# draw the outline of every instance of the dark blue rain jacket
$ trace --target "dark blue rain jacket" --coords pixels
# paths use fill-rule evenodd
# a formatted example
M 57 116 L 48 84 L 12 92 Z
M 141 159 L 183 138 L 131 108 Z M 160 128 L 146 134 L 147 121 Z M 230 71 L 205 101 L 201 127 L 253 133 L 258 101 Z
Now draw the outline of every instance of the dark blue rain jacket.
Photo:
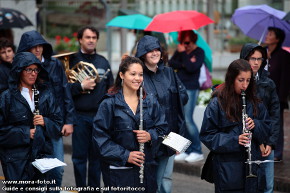
M 105 186 L 126 187 L 128 186 L 135 187 L 145 186 L 145 192 L 156 192 L 157 188 L 156 179 L 156 162 L 155 160 L 160 142 L 159 138 L 167 133 L 167 122 L 166 124 L 164 113 L 162 113 L 159 105 L 156 99 L 148 94 L 143 101 L 143 129 L 150 133 L 152 141 L 145 143 L 145 162 L 144 167 L 145 174 L 144 181 L 144 185 L 139 184 L 139 167 L 136 166 L 127 162 L 131 151 L 139 151 L 139 144 L 133 131 L 139 129 L 140 121 L 140 111 L 139 104 L 135 116 L 125 101 L 121 90 L 116 95 L 106 95 L 105 99 L 100 104 L 99 109 L 94 119 L 93 143 L 99 148 L 102 159 L 102 172 L 104 179 Z M 127 167 L 126 169 L 122 169 L 119 167 Z
M 162 60 L 158 63 L 158 68 L 156 72 L 150 71 L 145 65 L 144 72 L 144 87 L 148 95 L 152 95 L 156 97 L 162 109 L 165 113 L 166 121 L 168 122 L 169 130 L 184 136 L 185 128 L 185 121 L 184 117 L 183 106 L 188 102 L 188 96 L 186 92 L 186 89 L 174 71 L 169 67 L 165 66 Z M 136 57 L 143 57 L 147 53 L 154 49 L 158 49 L 161 50 L 161 47 L 157 38 L 150 36 L 144 36 L 138 43 Z M 160 151 L 160 155 L 169 156 L 176 153 L 162 144 Z
M 263 63 L 262 63 L 260 68 L 258 71 L 258 78 L 256 78 L 257 95 L 263 102 L 268 111 L 270 117 L 272 121 L 272 125 L 271 132 L 270 136 L 266 144 L 271 146 L 274 150 L 277 143 L 279 135 L 280 127 L 280 105 L 279 98 L 276 91 L 276 86 L 273 80 L 268 77 L 269 76 L 269 72 L 265 70 L 264 69 L 267 63 L 267 54 L 266 49 L 257 44 L 252 43 L 248 43 L 243 46 L 243 47 L 240 54 L 240 58 L 248 60 L 249 55 L 254 49 L 259 48 L 265 51 L 264 57 L 265 56 Z
M 9 88 L 1 94 L 0 99 L 0 152 L 2 168 L 5 176 L 5 180 L 30 180 L 34 178 L 35 171 L 31 164 L 36 158 L 40 158 L 47 157 L 52 154 L 52 148 L 50 138 L 55 137 L 59 134 L 62 121 L 59 109 L 49 87 L 44 79 L 48 77 L 46 72 L 41 65 L 40 61 L 31 53 L 27 52 L 24 52 L 16 55 L 12 64 L 13 67 L 9 79 Z M 34 128 L 33 123 L 34 114 L 31 110 L 29 105 L 19 89 L 19 82 L 21 71 L 31 64 L 37 64 L 42 69 L 38 76 L 43 78 L 42 80 L 38 79 L 37 80 L 36 86 L 39 91 L 39 108 L 40 114 L 44 117 L 45 127 L 37 126 L 35 135 L 33 141 L 30 137 L 30 129 Z M 19 186 L 24 186 L 23 184 L 19 184 Z
M 0 95 L 4 90 L 8 89 L 8 81 L 10 70 L 11 72 L 12 65 L 11 63 L 0 61 Z
M 55 94 L 57 104 L 59 105 L 61 112 L 61 116 L 63 119 L 64 124 L 73 124 L 74 120 L 74 106 L 71 94 L 69 85 L 66 77 L 65 72 L 61 63 L 58 59 L 52 57 L 53 52 L 52 47 L 41 35 L 38 31 L 32 30 L 34 31 L 29 31 L 24 33 L 21 38 L 17 52 L 17 53 L 22 52 L 26 52 L 35 46 L 39 45 L 43 45 L 43 53 L 44 61 L 41 61 L 45 70 L 49 73 L 49 79 L 52 85 L 54 96 Z
M 245 192 L 246 175 L 248 175 L 248 171 L 246 171 L 246 163 L 247 157 L 246 150 L 244 146 L 239 145 L 238 139 L 242 132 L 242 122 L 232 122 L 227 119 L 225 113 L 220 106 L 217 97 L 214 97 L 208 105 L 205 111 L 202 125 L 200 133 L 200 140 L 209 150 L 213 152 L 213 181 L 214 179 L 216 193 L 227 192 Z M 247 113 L 254 121 L 255 127 L 252 131 L 252 160 L 261 160 L 262 158 L 259 145 L 264 143 L 268 138 L 270 132 L 271 122 L 265 106 L 261 103 L 259 104 L 257 117 L 253 117 L 253 107 L 247 100 Z M 256 164 L 252 164 L 254 174 L 258 176 L 258 184 L 257 191 L 263 192 L 265 183 L 264 172 L 260 166 Z

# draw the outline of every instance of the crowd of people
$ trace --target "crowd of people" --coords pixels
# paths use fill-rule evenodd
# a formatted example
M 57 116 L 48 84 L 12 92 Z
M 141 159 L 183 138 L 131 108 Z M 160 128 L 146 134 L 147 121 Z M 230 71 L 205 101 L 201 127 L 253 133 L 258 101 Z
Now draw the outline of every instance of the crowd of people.
M 59 192 L 56 187 L 61 187 L 64 170 L 63 167 L 57 167 L 43 174 L 33 167 L 32 162 L 40 158 L 55 158 L 64 161 L 63 137 L 72 135 L 72 158 L 76 187 L 93 187 L 98 193 L 102 179 L 106 187 L 122 187 L 124 192 L 170 193 L 172 189 L 172 177 L 174 161 L 198 162 L 204 159 L 201 142 L 211 151 L 202 170 L 207 170 L 215 187 L 215 192 L 273 192 L 274 182 L 274 161 L 281 161 L 283 157 L 283 110 L 288 108 L 289 82 L 290 54 L 281 48 L 285 35 L 284 30 L 270 26 L 265 41 L 266 47 L 251 43 L 245 44 L 240 53 L 240 58 L 230 63 L 227 70 L 224 83 L 214 86 L 211 99 L 206 108 L 200 133 L 193 119 L 193 114 L 200 88 L 199 79 L 200 71 L 205 59 L 204 50 L 196 45 L 197 36 L 193 30 L 181 31 L 178 36 L 179 44 L 172 57 L 168 60 L 167 55 L 158 38 L 150 35 L 145 35 L 139 39 L 135 56 L 124 55 L 120 61 L 119 69 L 114 79 L 109 62 L 106 58 L 97 53 L 96 49 L 99 38 L 99 31 L 93 26 L 83 26 L 78 32 L 79 51 L 69 55 L 69 69 L 73 69 L 82 62 L 92 64 L 97 74 L 72 80 L 61 61 L 53 56 L 52 46 L 35 30 L 23 33 L 16 52 L 14 45 L 7 39 L 0 37 L 0 157 L 5 180 L 20 181 L 31 181 L 41 179 L 52 180 L 56 183 L 46 185 L 46 192 Z M 172 131 L 192 141 L 185 153 L 176 152 L 162 143 L 162 139 Z M 14 189 L 8 192 L 23 192 L 28 187 L 39 193 L 36 184 L 16 183 Z M 265 164 L 254 164 L 257 160 L 262 162 L 266 160 Z M 106 192 L 115 192 L 112 188 Z M 248 175 L 256 176 L 248 179 Z M 83 76 L 82 72 L 75 71 Z

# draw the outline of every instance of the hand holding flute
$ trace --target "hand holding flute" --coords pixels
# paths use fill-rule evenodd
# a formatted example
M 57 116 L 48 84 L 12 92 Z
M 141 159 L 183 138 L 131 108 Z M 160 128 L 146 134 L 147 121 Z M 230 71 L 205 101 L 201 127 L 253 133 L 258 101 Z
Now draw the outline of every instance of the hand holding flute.
M 151 136 L 150 135 L 147 131 L 143 130 L 133 130 L 134 133 L 136 133 L 136 138 L 137 136 L 138 143 L 145 143 L 151 140 Z

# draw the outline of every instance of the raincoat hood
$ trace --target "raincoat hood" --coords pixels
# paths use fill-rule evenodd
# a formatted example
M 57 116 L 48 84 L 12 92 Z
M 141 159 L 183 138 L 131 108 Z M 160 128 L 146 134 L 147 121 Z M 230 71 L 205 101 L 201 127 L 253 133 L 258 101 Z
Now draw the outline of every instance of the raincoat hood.
M 29 52 L 23 52 L 16 54 L 14 58 L 12 63 L 12 67 L 9 78 L 8 83 L 10 89 L 18 89 L 18 84 L 19 86 L 21 72 L 27 67 L 33 64 L 37 64 L 38 66 L 41 70 L 38 75 L 37 81 L 40 79 L 47 81 L 48 81 L 48 74 L 42 66 L 41 62 L 37 59 L 35 55 Z
M 153 50 L 154 49 L 158 49 L 162 52 L 161 46 L 159 41 L 158 38 L 152 36 L 146 35 L 144 37 L 139 40 L 137 47 L 137 51 L 135 56 L 139 58 L 149 52 Z
M 243 45 L 240 55 L 240 59 L 244 59 L 248 61 L 249 54 L 255 49 L 258 49 L 265 53 L 262 53 L 263 61 L 258 71 L 259 74 L 262 74 L 262 72 L 265 67 L 267 63 L 267 50 L 263 47 L 257 44 L 253 43 L 247 43 Z
M 32 48 L 35 46 L 39 45 L 43 45 L 43 57 L 47 59 L 50 59 L 53 53 L 53 50 L 51 44 L 50 44 L 44 39 L 40 33 L 34 30 L 26 32 L 21 36 L 21 38 L 17 52 L 17 53 L 22 52 L 27 52 Z

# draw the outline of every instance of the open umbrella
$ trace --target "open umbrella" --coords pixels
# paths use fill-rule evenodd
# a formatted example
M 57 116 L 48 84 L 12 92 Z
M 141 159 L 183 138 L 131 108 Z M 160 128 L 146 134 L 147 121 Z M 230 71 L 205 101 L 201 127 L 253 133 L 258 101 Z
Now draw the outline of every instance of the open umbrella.
M 250 6 L 247 6 L 236 9 L 232 17 L 232 22 L 238 26 L 241 29 L 244 34 L 254 39 L 259 40 L 260 40 L 260 44 L 264 38 L 267 28 L 271 26 L 279 28 L 285 31 L 286 35 L 285 40 L 283 44 L 285 46 L 290 46 L 290 24 L 283 20 L 282 19 L 286 14 L 285 12 L 278 10 L 268 6 L 269 5 L 254 5 Z
M 290 10 L 283 18 L 283 20 L 288 21 L 286 22 L 290 23 Z
M 118 16 L 114 18 L 105 25 L 107 26 L 114 27 L 118 27 L 130 29 L 138 29 L 142 30 L 146 28 L 147 25 L 151 22 L 152 18 L 149 17 L 141 14 L 133 14 L 131 15 L 126 15 Z
M 33 26 L 33 24 L 31 22 L 24 14 L 17 10 L 6 8 L 0 8 L 0 29 L 18 28 L 23 28 L 27 26 Z
M 145 31 L 153 31 L 166 33 L 179 31 L 188 30 L 196 30 L 203 26 L 207 25 L 215 22 L 212 20 L 207 16 L 203 14 L 193 10 L 185 10 L 183 11 L 174 11 L 156 15 L 151 22 L 145 29 Z

